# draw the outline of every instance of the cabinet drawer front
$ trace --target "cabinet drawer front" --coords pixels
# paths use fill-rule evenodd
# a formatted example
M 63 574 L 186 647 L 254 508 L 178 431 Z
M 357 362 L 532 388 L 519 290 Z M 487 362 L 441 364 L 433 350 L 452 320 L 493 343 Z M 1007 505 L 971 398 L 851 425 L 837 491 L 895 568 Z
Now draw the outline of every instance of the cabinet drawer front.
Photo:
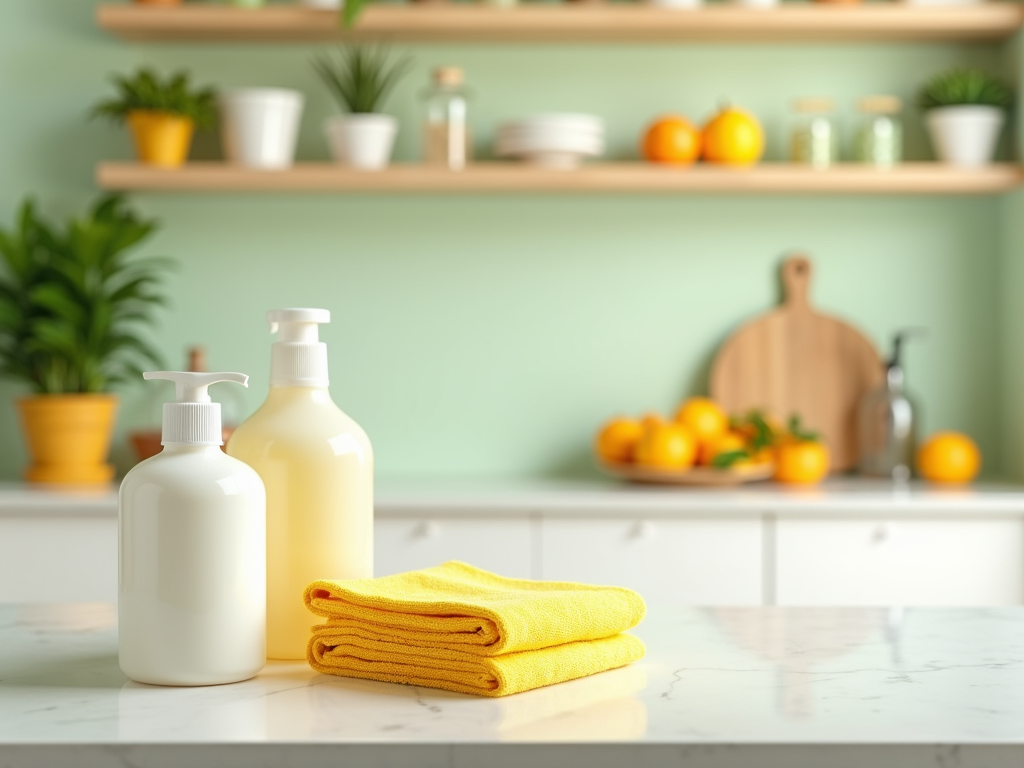
M 0 603 L 65 602 L 117 602 L 117 520 L 108 518 L 68 519 L 48 517 L 33 519 L 0 519 Z
M 872 521 L 780 519 L 777 524 L 777 599 L 783 605 L 894 605 L 983 606 L 1020 604 L 1024 598 L 1024 521 L 1016 519 L 964 520 L 918 520 Z
M 757 605 L 762 601 L 762 536 L 760 520 L 741 520 L 545 519 L 542 523 L 542 578 L 624 586 L 636 590 L 651 604 L 730 605 Z
M 375 522 L 375 575 L 380 576 L 433 566 L 449 560 L 459 560 L 509 577 L 530 578 L 535 576 L 531 567 L 531 521 L 527 518 L 503 518 L 481 519 L 425 517 L 411 518 L 378 518 Z

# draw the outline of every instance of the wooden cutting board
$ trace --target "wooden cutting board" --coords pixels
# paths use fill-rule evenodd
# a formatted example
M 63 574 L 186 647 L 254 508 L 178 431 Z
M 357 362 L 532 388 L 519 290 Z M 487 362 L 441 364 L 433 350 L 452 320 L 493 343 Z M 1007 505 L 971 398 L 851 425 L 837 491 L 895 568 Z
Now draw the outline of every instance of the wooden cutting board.
M 820 433 L 829 445 L 832 471 L 851 469 L 857 464 L 856 427 L 857 406 L 863 394 L 882 383 L 883 370 L 879 354 L 870 341 L 849 324 L 814 310 L 807 301 L 812 268 L 807 257 L 795 256 L 786 259 L 782 265 L 784 300 L 779 308 L 745 324 L 724 343 L 713 362 L 710 379 L 710 395 L 730 413 L 759 408 L 786 422 L 794 414 L 800 414 L 804 428 Z

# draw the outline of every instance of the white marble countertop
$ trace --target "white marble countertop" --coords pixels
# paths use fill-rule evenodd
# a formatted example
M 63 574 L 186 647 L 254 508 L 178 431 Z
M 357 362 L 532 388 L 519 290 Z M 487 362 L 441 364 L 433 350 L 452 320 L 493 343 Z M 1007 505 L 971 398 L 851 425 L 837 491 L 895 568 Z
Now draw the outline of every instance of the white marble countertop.
M 1001 483 L 983 483 L 962 487 L 942 487 L 916 481 L 906 484 L 860 478 L 836 478 L 810 489 L 770 483 L 759 483 L 728 489 L 631 485 L 610 479 L 588 481 L 514 480 L 503 481 L 440 479 L 434 480 L 378 481 L 376 491 L 376 515 L 401 517 L 437 515 L 457 516 L 546 514 L 556 516 L 597 515 L 678 516 L 699 515 L 752 516 L 765 514 L 861 516 L 894 515 L 911 517 L 1024 515 L 1024 486 Z M 116 486 L 62 489 L 0 482 L 0 517 L 115 517 L 117 507 Z
M 636 632 L 649 645 L 648 657 L 631 667 L 498 700 L 314 674 L 304 663 L 271 663 L 257 678 L 240 684 L 202 688 L 163 688 L 130 683 L 117 668 L 115 612 L 109 605 L 0 607 L 0 763 L 7 768 L 41 765 L 62 756 L 81 766 L 260 765 L 518 766 L 615 765 L 783 766 L 826 765 L 835 748 L 853 752 L 845 765 L 897 766 L 1019 766 L 1024 763 L 1024 609 L 936 609 L 654 608 Z

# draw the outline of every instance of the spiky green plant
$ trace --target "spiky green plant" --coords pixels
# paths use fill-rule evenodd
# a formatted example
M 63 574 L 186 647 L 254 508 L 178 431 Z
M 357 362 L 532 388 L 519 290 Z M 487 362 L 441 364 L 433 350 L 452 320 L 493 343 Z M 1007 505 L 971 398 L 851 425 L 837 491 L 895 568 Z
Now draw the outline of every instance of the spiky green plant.
M 129 252 L 153 232 L 157 224 L 137 217 L 120 197 L 110 195 L 98 201 L 84 217 L 71 219 L 64 228 L 55 228 L 39 218 L 32 200 L 23 203 L 15 228 L 0 231 L 0 375 L 27 383 L 36 394 L 101 392 L 118 383 L 139 378 L 143 360 L 162 367 L 160 355 L 136 333 L 154 321 L 154 310 L 167 301 L 159 286 L 171 260 L 161 257 L 133 258 Z
M 1013 93 L 1009 85 L 1000 79 L 980 70 L 972 69 L 955 69 L 932 78 L 921 90 L 918 101 L 920 107 L 925 110 L 948 106 L 965 105 L 986 105 L 1005 109 L 1009 107 L 1013 100 Z
M 355 45 L 342 48 L 334 58 L 328 55 L 321 56 L 313 61 L 314 68 L 320 76 L 341 108 L 352 113 L 374 113 L 379 111 L 381 105 L 391 90 L 408 70 L 412 63 L 411 57 L 405 56 L 391 61 L 390 51 L 384 47 L 371 48 Z
M 149 68 L 142 68 L 130 77 L 115 75 L 111 78 L 119 94 L 114 98 L 99 102 L 92 111 L 93 116 L 105 117 L 119 123 L 124 122 L 130 112 L 137 110 L 148 110 L 178 115 L 192 119 L 198 128 L 208 128 L 214 124 L 216 116 L 215 91 L 211 88 L 192 89 L 189 82 L 190 77 L 187 72 L 181 71 L 168 76 L 165 82 Z

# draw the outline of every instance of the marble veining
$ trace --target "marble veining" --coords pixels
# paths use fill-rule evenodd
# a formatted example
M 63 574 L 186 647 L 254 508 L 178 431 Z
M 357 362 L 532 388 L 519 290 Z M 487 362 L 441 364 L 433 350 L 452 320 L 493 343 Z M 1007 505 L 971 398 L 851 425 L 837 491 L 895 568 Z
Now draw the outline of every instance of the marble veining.
M 303 663 L 272 662 L 256 679 L 239 684 L 201 688 L 160 688 L 127 681 L 116 665 L 116 614 L 110 605 L 0 606 L 0 745 L 31 744 L 422 744 L 595 743 L 690 745 L 821 744 L 1024 745 L 1024 608 L 955 609 L 801 608 L 654 608 L 636 632 L 648 643 L 648 657 L 631 667 L 498 700 L 316 674 Z

